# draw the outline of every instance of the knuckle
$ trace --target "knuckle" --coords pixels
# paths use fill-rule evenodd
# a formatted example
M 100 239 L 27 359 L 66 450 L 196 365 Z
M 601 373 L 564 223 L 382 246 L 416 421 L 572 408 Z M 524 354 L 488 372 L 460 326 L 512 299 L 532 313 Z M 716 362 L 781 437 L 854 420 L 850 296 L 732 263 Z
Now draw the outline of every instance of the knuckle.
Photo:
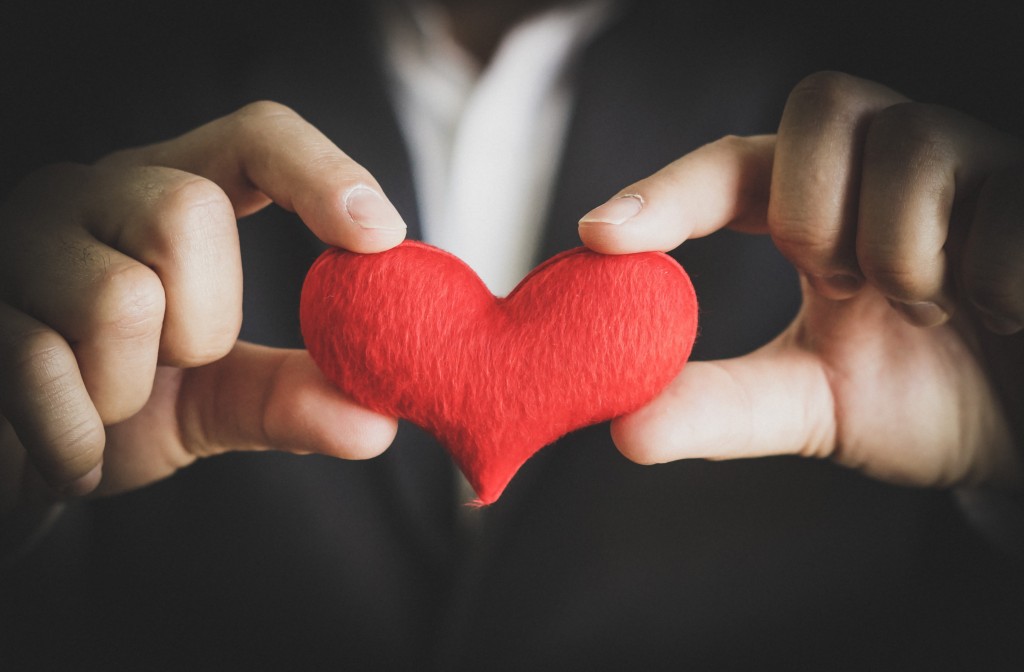
M 187 249 L 208 244 L 211 238 L 223 236 L 225 232 L 234 230 L 235 222 L 233 206 L 224 191 L 213 182 L 197 176 L 187 176 L 161 191 L 153 204 L 151 214 L 156 220 L 156 232 L 172 250 L 180 248 Z
M 176 219 L 186 220 L 196 213 L 205 214 L 214 211 L 229 209 L 230 203 L 226 195 L 221 188 L 211 181 L 198 176 L 186 175 L 162 191 L 154 207 L 160 212 L 172 216 Z
M 149 268 L 140 264 L 131 263 L 106 268 L 98 279 L 96 306 L 91 316 L 95 327 L 107 336 L 120 340 L 144 339 L 158 335 L 162 327 L 165 305 L 165 298 L 163 288 L 157 275 Z
M 283 104 L 268 100 L 261 100 L 247 104 L 226 118 L 234 131 L 245 137 L 259 134 L 267 124 L 300 120 L 301 118 L 293 109 Z
M 276 102 L 263 100 L 248 104 L 233 115 L 228 118 L 232 126 L 232 131 L 243 143 L 265 135 L 269 126 L 287 131 L 297 139 L 292 149 L 300 151 L 304 160 L 313 172 L 324 171 L 329 173 L 341 183 L 366 183 L 370 177 L 368 172 L 345 155 L 330 143 L 311 142 L 310 132 L 315 130 L 305 119 L 290 107 Z
M 935 162 L 950 162 L 955 156 L 955 149 L 945 111 L 939 106 L 909 102 L 893 105 L 879 112 L 872 121 L 868 133 L 866 155 L 905 155 L 909 160 L 924 164 Z
M 831 116 L 844 114 L 859 107 L 862 84 L 856 77 L 835 71 L 822 71 L 811 74 L 800 81 L 792 90 L 787 101 L 787 107 L 812 110 Z

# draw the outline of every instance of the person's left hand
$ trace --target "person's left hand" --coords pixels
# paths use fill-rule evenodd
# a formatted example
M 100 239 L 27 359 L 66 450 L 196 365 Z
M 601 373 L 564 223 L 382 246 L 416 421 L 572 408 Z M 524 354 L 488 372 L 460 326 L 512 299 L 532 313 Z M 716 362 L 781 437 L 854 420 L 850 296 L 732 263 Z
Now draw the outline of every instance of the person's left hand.
M 785 454 L 826 457 L 885 481 L 924 486 L 1021 486 L 1023 468 L 1015 419 L 1023 417 L 1024 340 L 1024 144 L 956 111 L 909 101 L 883 86 L 837 73 L 819 73 L 802 81 L 789 97 L 777 136 L 724 139 L 701 148 L 627 189 L 580 220 L 580 237 L 592 250 L 614 254 L 667 249 L 725 227 L 768 234 L 800 272 L 804 305 L 793 322 L 778 338 L 750 355 L 730 360 L 690 363 L 662 395 L 640 411 L 613 422 L 611 433 L 620 450 L 634 462 L 657 463 L 692 457 L 719 459 Z

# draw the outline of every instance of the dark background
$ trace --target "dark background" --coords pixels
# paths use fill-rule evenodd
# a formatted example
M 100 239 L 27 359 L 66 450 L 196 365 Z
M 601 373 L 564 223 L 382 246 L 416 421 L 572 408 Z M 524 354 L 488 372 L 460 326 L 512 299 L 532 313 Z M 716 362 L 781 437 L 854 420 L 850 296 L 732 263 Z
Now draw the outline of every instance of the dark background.
M 0 183 L 4 192 L 29 169 L 54 160 L 89 161 L 116 147 L 152 141 L 210 120 L 201 110 L 180 109 L 171 124 L 161 118 L 139 127 L 139 115 L 151 116 L 162 92 L 233 86 L 231 75 L 267 38 L 306 15 L 314 21 L 343 20 L 351 5 L 357 13 L 362 3 L 340 0 L 325 10 L 312 9 L 320 3 L 263 2 L 238 4 L 185 0 L 175 3 L 108 2 L 96 4 L 21 3 L 5 10 L 0 26 L 0 148 Z M 902 2 L 853 1 L 768 3 L 753 9 L 733 0 L 712 3 L 672 2 L 640 2 L 678 15 L 680 40 L 696 25 L 703 39 L 739 35 L 776 55 L 781 48 L 797 56 L 796 74 L 831 68 L 880 81 L 915 99 L 956 107 L 1010 133 L 1024 130 L 1024 39 L 1024 2 L 967 3 L 949 0 Z M 670 25 L 652 26 L 652 34 L 672 32 Z M 238 105 L 248 102 L 243 92 L 238 92 Z M 208 112 L 220 115 L 231 110 L 219 109 Z
M 589 670 L 665 665 L 664 653 L 700 669 L 1019 669 L 1024 591 L 1019 563 L 986 548 L 944 495 L 890 488 L 821 463 L 791 459 L 670 465 L 655 471 L 624 463 L 596 428 L 532 461 L 493 513 L 497 522 L 488 558 L 507 557 L 547 576 L 527 576 L 497 562 L 458 599 L 508 610 L 496 616 L 466 608 L 466 622 L 446 626 L 469 635 L 461 668 L 515 669 L 509 661 L 530 661 L 527 640 L 566 670 L 584 659 Z M 376 489 L 340 491 L 351 465 L 283 455 L 214 458 L 154 487 L 95 505 L 92 536 L 104 552 L 95 590 L 77 596 L 76 585 L 48 584 L 81 558 L 50 552 L 50 567 L 30 567 L 0 586 L 0 613 L 20 626 L 0 633 L 0 671 L 6 647 L 32 652 L 55 669 L 96 669 L 96 660 L 136 661 L 151 669 L 315 668 L 319 663 L 361 669 L 406 659 L 393 646 L 393 633 L 416 632 L 424 651 L 438 646 L 421 621 L 389 623 L 375 612 L 347 630 L 318 616 L 352 604 L 400 614 L 404 588 L 432 607 L 451 586 L 451 560 L 440 550 L 429 568 L 432 584 L 407 586 L 367 558 L 408 556 L 418 540 L 395 534 L 407 548 L 379 542 L 372 516 L 351 508 L 375 503 Z M 329 42 L 360 9 L 359 3 L 338 2 L 324 8 L 298 3 L 116 3 L 85 7 L 38 3 L 6 9 L 0 25 L 0 193 L 38 165 L 58 160 L 90 161 L 114 149 L 171 137 L 250 102 L 253 88 L 243 76 L 267 47 L 296 26 L 314 25 L 317 38 Z M 1010 133 L 1024 134 L 1023 8 L 1007 3 L 786 3 L 751 9 L 738 2 L 641 4 L 660 20 L 646 28 L 652 50 L 665 43 L 691 41 L 690 61 L 767 61 L 774 80 L 749 84 L 778 89 L 772 104 L 780 111 L 786 90 L 807 73 L 832 68 L 882 82 L 914 98 L 962 109 Z M 359 83 L 375 77 L 373 63 L 337 63 L 356 72 L 351 105 L 361 104 Z M 691 561 L 682 591 L 661 581 L 679 556 Z M 343 147 L 361 161 L 377 138 L 353 135 Z M 333 499 L 301 499 L 286 478 L 318 492 L 333 493 Z M 677 103 L 681 81 L 664 76 L 665 100 Z M 643 73 L 624 71 L 644 95 L 655 95 Z M 591 622 L 632 622 L 637 628 L 594 630 Z M 63 529 L 86 536 L 90 528 L 71 515 Z M 699 604 L 727 604 L 721 611 L 687 608 L 679 594 Z M 324 580 L 338 576 L 364 577 L 369 587 Z M 703 357 L 720 356 L 714 338 L 702 339 Z M 379 462 L 385 466 L 409 452 L 392 448 Z M 641 517 L 620 498 L 640 494 Z M 177 572 L 167 582 L 144 574 L 152 569 Z M 607 652 L 647 652 L 646 658 L 616 659 Z M 646 622 L 656 613 L 677 615 L 679 622 Z M 622 185 L 595 165 L 593 179 Z M 730 583 L 708 579 L 725 564 Z M 909 529 L 919 535 L 901 547 L 900 533 Z M 593 587 L 592 601 L 572 601 Z M 686 497 L 672 491 L 674 483 L 685 484 Z M 282 345 L 295 328 L 280 328 Z M 849 547 L 850 540 L 869 541 L 868 547 Z M 560 592 L 538 597 L 540 586 Z M 782 325 L 759 324 L 766 334 Z M 802 661 L 783 664 L 798 650 Z M 334 526 L 354 534 L 340 539 Z M 62 540 L 72 550 L 82 540 Z M 636 562 L 646 574 L 630 574 Z

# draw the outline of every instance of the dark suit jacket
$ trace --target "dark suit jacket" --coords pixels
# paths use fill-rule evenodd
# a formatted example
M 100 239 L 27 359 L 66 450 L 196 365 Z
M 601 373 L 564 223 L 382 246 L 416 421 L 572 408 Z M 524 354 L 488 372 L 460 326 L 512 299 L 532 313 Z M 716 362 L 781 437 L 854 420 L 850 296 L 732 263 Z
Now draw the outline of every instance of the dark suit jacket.
M 127 495 L 72 506 L 44 544 L 0 579 L 0 669 L 501 669 L 892 670 L 1012 669 L 1019 665 L 1024 606 L 1021 569 L 989 546 L 968 526 L 948 494 L 886 486 L 824 462 L 780 458 L 720 463 L 694 461 L 644 468 L 618 455 L 604 426 L 580 430 L 530 459 L 497 504 L 476 513 L 478 530 L 469 535 L 457 525 L 451 463 L 435 443 L 412 426 L 402 426 L 394 446 L 378 459 L 359 463 L 275 454 L 231 455 L 204 461 L 163 482 Z M 110 149 L 169 137 L 260 97 L 289 104 L 372 171 L 417 233 L 417 217 L 408 161 L 381 82 L 372 32 L 359 8 L 344 4 L 308 16 L 300 6 L 234 13 L 188 5 L 95 16 L 79 32 L 71 19 L 46 17 L 57 37 L 19 41 L 33 67 L 13 78 L 23 106 L 6 114 L 36 130 L 26 140 L 9 133 L 5 180 L 35 163 L 58 158 L 89 160 Z M 575 113 L 540 258 L 578 243 L 574 224 L 582 213 L 632 181 L 724 133 L 772 132 L 786 93 L 800 75 L 820 67 L 841 67 L 874 76 L 886 69 L 909 81 L 908 65 L 877 51 L 884 38 L 859 51 L 856 38 L 822 21 L 810 32 L 783 11 L 741 22 L 727 12 L 644 3 L 625 14 L 588 49 L 580 67 Z M 676 254 L 693 278 L 702 306 L 696 358 L 719 358 L 747 353 L 780 331 L 799 305 L 795 276 L 766 239 L 725 232 L 687 244 Z M 240 223 L 246 269 L 244 338 L 273 345 L 301 347 L 296 307 L 303 274 L 322 247 L 294 217 L 273 207 Z M 908 17 L 891 9 L 882 33 L 898 33 Z M 839 3 L 847 27 L 857 33 L 857 12 Z M 983 108 L 982 95 L 962 97 Z

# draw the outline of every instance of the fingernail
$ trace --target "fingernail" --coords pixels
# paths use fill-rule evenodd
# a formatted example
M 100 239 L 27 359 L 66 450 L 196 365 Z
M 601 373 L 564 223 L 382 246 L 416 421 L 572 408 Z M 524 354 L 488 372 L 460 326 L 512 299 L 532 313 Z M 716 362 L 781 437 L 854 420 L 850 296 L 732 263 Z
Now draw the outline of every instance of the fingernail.
M 85 475 L 60 488 L 59 494 L 70 497 L 80 497 L 91 493 L 98 485 L 102 477 L 102 462 Z
M 863 279 L 852 275 L 844 274 L 837 274 L 828 276 L 812 275 L 808 275 L 808 281 L 817 292 L 828 298 L 846 298 L 860 290 L 863 285 Z
M 936 303 L 927 301 L 919 302 L 902 302 L 890 300 L 890 305 L 900 313 L 913 325 L 923 327 L 930 327 L 944 323 L 949 317 L 948 313 Z
M 591 211 L 580 220 L 579 224 L 602 224 L 621 225 L 637 215 L 642 209 L 644 204 L 641 196 L 637 194 L 625 194 L 614 198 Z
M 406 229 L 406 225 L 393 205 L 385 199 L 376 191 L 367 187 L 359 186 L 349 191 L 344 200 L 346 210 L 350 217 L 364 229 L 396 231 Z

